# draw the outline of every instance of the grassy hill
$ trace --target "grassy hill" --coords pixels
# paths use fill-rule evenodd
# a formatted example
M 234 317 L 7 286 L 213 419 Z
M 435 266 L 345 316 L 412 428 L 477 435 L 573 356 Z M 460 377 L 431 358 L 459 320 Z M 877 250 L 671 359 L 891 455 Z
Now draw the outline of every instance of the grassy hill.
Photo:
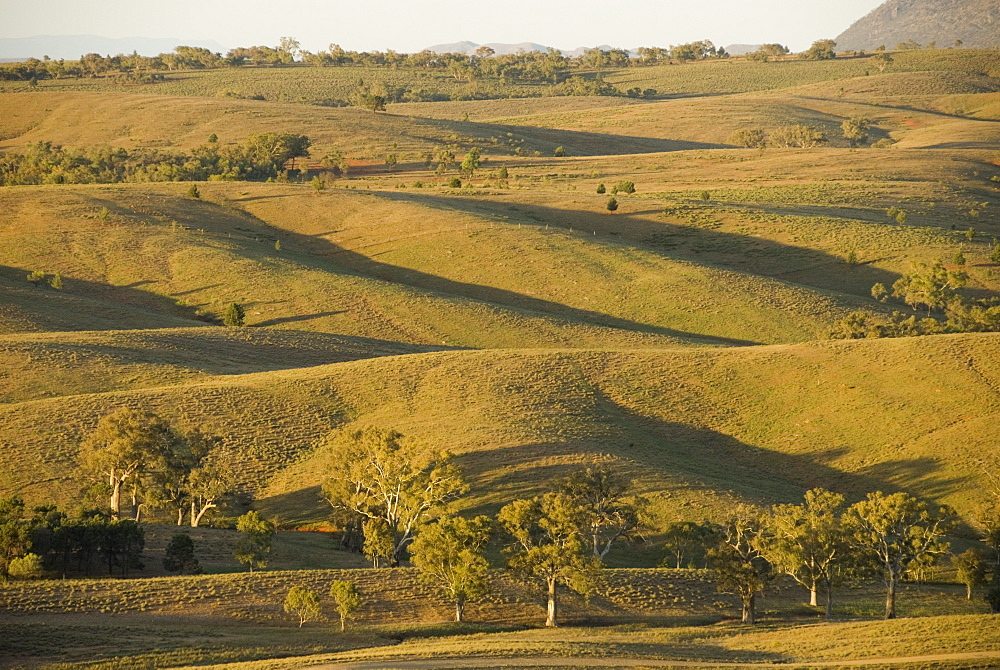
M 334 427 L 372 424 L 395 427 L 431 447 L 454 450 L 474 486 L 464 505 L 481 511 L 539 491 L 554 477 L 584 463 L 605 462 L 638 479 L 637 489 L 649 494 L 661 519 L 714 517 L 738 499 L 766 503 L 797 500 L 808 487 L 825 486 L 857 498 L 872 490 L 904 490 L 950 504 L 968 515 L 978 502 L 977 489 L 988 484 L 978 459 L 1000 458 L 989 428 L 999 413 L 1000 368 L 995 356 L 996 334 L 854 342 L 831 342 L 765 347 L 635 352 L 591 351 L 487 351 L 439 352 L 358 360 L 311 368 L 219 377 L 158 387 L 32 400 L 0 406 L 0 441 L 14 466 L 3 472 L 2 486 L 32 499 L 75 496 L 74 461 L 78 441 L 105 411 L 119 405 L 143 406 L 183 425 L 197 425 L 224 438 L 223 448 L 237 458 L 241 483 L 257 491 L 262 509 L 292 523 L 319 521 L 327 514 L 318 495 L 325 455 L 314 450 L 317 439 Z
M 663 520 L 714 516 L 737 500 L 791 501 L 813 486 L 835 487 L 855 499 L 875 489 L 904 490 L 954 505 L 967 516 L 985 479 L 976 457 L 997 458 L 989 428 L 997 413 L 996 334 L 865 342 L 826 342 L 832 323 L 855 309 L 884 313 L 904 306 L 871 299 L 872 284 L 890 285 L 915 263 L 966 256 L 967 296 L 997 297 L 1000 277 L 988 246 L 999 233 L 1000 74 L 992 51 L 937 50 L 899 53 L 883 73 L 867 57 L 821 62 L 716 62 L 605 73 L 618 86 L 654 87 L 670 97 L 640 101 L 621 98 L 542 98 L 396 105 L 390 114 L 215 95 L 206 82 L 238 75 L 251 87 L 289 87 L 343 76 L 339 69 L 294 68 L 188 73 L 162 85 L 107 91 L 108 81 L 44 82 L 39 90 L 0 93 L 0 130 L 6 150 L 45 140 L 78 147 L 108 145 L 192 149 L 215 131 L 226 144 L 266 130 L 305 133 L 314 141 L 312 162 L 332 149 L 348 153 L 350 174 L 319 191 L 303 183 L 201 183 L 201 198 L 189 197 L 186 184 L 51 185 L 0 190 L 0 444 L 16 466 L 0 472 L 0 492 L 77 501 L 76 445 L 103 413 L 122 404 L 156 410 L 182 425 L 219 434 L 261 510 L 293 525 L 319 522 L 326 513 L 316 494 L 324 466 L 315 442 L 333 428 L 370 424 L 395 427 L 433 446 L 455 450 L 475 486 L 467 508 L 488 511 L 518 496 L 536 493 L 570 467 L 605 460 L 634 475 Z M 741 149 L 727 145 L 732 131 L 804 123 L 826 130 L 828 147 Z M 421 154 L 444 144 L 482 147 L 487 161 L 458 189 L 424 166 Z M 850 148 L 840 134 L 842 120 L 862 115 L 873 120 L 872 139 L 892 139 L 892 149 Z M 246 306 L 249 329 L 229 331 L 212 325 L 231 301 Z M 25 277 L 33 270 L 62 274 L 63 289 L 30 286 Z M 618 211 L 608 212 L 608 189 L 634 181 L 636 194 L 617 193 Z M 381 163 L 390 151 L 402 156 L 394 170 Z M 906 211 L 905 223 L 887 217 L 890 206 Z M 619 555 L 621 564 L 650 558 Z

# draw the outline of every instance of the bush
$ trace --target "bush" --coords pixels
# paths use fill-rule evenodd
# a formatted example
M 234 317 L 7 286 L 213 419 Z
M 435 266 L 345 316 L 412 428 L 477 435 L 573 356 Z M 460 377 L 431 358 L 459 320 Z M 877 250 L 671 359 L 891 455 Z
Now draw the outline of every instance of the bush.
M 457 177 L 452 177 L 448 183 L 449 188 L 461 188 L 462 184 L 461 180 Z
M 612 196 L 608 201 L 606 206 L 608 211 L 613 212 L 618 209 L 618 204 L 617 200 Z
M 738 146 L 749 148 L 764 148 L 766 145 L 766 139 L 764 131 L 760 129 L 741 129 L 732 133 L 729 138 L 729 143 Z
M 33 553 L 29 553 L 22 557 L 12 559 L 8 565 L 8 574 L 15 579 L 34 579 L 42 577 L 44 574 L 42 560 L 39 555 Z
M 600 183 L 597 188 L 596 191 L 597 194 L 605 194 L 606 192 L 606 188 L 604 184 Z
M 232 327 L 242 327 L 245 322 L 245 310 L 239 303 L 230 303 L 227 307 L 223 315 L 223 322 L 225 326 Z
M 163 564 L 164 569 L 170 572 L 176 572 L 180 574 L 200 574 L 203 570 L 194 554 L 195 548 L 193 540 L 186 534 L 178 533 L 173 536 L 166 549 Z
M 616 187 L 616 192 L 619 192 L 627 194 L 631 194 L 635 193 L 635 186 L 633 181 L 620 181 Z
M 188 189 L 186 193 L 188 197 L 195 199 L 200 199 L 200 192 L 196 184 L 191 184 Z

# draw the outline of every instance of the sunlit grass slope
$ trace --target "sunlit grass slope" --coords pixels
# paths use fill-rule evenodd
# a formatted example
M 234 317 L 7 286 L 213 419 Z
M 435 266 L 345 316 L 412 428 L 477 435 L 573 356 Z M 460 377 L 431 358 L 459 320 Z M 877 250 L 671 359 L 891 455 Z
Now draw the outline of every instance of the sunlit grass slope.
M 579 214 L 581 230 L 565 225 L 563 212 L 516 205 L 471 207 L 468 199 L 433 193 L 401 197 L 336 190 L 317 194 L 306 186 L 206 184 L 202 201 L 183 197 L 183 185 L 11 188 L 0 195 L 7 212 L 0 262 L 14 279 L 32 269 L 63 273 L 65 294 L 105 297 L 125 291 L 136 301 L 219 314 L 230 301 L 245 304 L 250 325 L 303 329 L 417 343 L 485 347 L 567 346 L 625 348 L 671 345 L 682 341 L 707 343 L 800 341 L 822 336 L 835 318 L 864 301 L 695 263 L 587 230 L 592 212 Z M 99 219 L 102 208 L 110 210 L 106 222 Z M 39 287 L 39 297 L 54 292 Z
M 264 509 L 287 520 L 314 521 L 327 514 L 317 495 L 325 459 L 313 449 L 318 438 L 338 425 L 391 425 L 434 448 L 453 449 L 470 475 L 473 493 L 463 505 L 488 508 L 544 489 L 555 477 L 580 464 L 606 461 L 638 479 L 638 490 L 649 493 L 663 519 L 712 517 L 738 499 L 766 502 L 797 500 L 805 489 L 822 485 L 857 498 L 872 490 L 904 490 L 953 505 L 966 515 L 973 509 L 985 476 L 976 458 L 996 459 L 997 448 L 990 428 L 1000 416 L 1000 365 L 995 334 L 873 341 L 834 342 L 747 348 L 630 352 L 592 351 L 484 351 L 442 352 L 361 360 L 303 369 L 232 376 L 151 389 L 42 399 L 0 406 L 0 442 L 11 466 L 3 471 L 0 487 L 34 498 L 73 498 L 80 484 L 73 479 L 77 444 L 103 413 L 123 404 L 156 411 L 184 426 L 198 426 L 224 438 L 223 447 L 243 464 L 236 469 L 243 484 L 257 491 Z
M 3 383 L 0 389 L 0 402 L 17 402 L 47 397 L 159 386 L 206 379 L 212 376 L 314 366 L 350 360 L 431 351 L 433 347 L 312 332 L 275 329 L 171 328 L 158 330 L 64 332 L 0 336 L 0 367 Z

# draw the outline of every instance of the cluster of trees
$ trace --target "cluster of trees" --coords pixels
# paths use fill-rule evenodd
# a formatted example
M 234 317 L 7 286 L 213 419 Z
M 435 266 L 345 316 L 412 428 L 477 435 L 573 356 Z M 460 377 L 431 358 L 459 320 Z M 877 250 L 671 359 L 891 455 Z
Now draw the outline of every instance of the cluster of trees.
M 121 520 L 125 501 L 131 503 L 129 516 L 138 522 L 142 517 L 143 510 L 151 508 L 168 512 L 180 526 L 187 520 L 191 527 L 197 527 L 208 513 L 216 509 L 234 490 L 232 471 L 218 447 L 218 440 L 204 435 L 197 431 L 182 432 L 162 418 L 148 412 L 123 407 L 102 417 L 95 428 L 81 443 L 79 460 L 82 479 L 91 482 L 87 495 L 105 497 L 111 520 Z
M 872 287 L 872 296 L 883 303 L 890 297 L 897 298 L 913 310 L 926 309 L 927 316 L 923 318 L 895 311 L 889 317 L 861 311 L 853 312 L 836 323 L 831 333 L 832 337 L 839 339 L 854 339 L 916 336 L 949 333 L 978 332 L 1000 332 L 1000 300 L 993 298 L 972 298 L 958 293 L 969 281 L 969 275 L 961 269 L 948 269 L 939 258 L 930 264 L 916 263 L 888 289 L 879 282 Z M 1000 263 L 1000 242 L 994 241 L 991 248 L 993 261 Z M 959 265 L 965 264 L 964 254 L 960 251 L 955 255 Z M 906 217 L 896 214 L 896 221 Z
M 145 542 L 143 527 L 135 521 L 114 519 L 105 510 L 86 510 L 72 517 L 50 505 L 35 507 L 29 510 L 20 497 L 0 498 L 0 579 L 24 579 L 39 578 L 50 572 L 64 576 L 70 572 L 89 574 L 96 568 L 106 567 L 109 575 L 129 576 L 130 570 L 143 568 L 140 558 Z
M 811 126 L 799 124 L 777 127 L 766 133 L 763 129 L 753 128 L 747 128 L 734 131 L 729 138 L 729 143 L 748 148 L 757 148 L 762 149 L 768 146 L 788 148 L 811 148 L 827 142 L 828 138 L 823 130 Z
M 321 491 L 333 509 L 334 521 L 342 530 L 342 545 L 362 552 L 377 566 L 397 566 L 407 558 L 454 601 L 457 621 L 462 619 L 466 601 L 484 593 L 489 586 L 489 565 L 483 552 L 492 538 L 503 543 L 509 569 L 544 586 L 549 600 L 547 625 L 558 624 L 557 584 L 583 589 L 596 568 L 615 543 L 638 538 L 644 500 L 628 494 L 631 483 L 605 468 L 587 468 L 560 482 L 554 492 L 528 500 L 518 500 L 503 508 L 495 521 L 483 516 L 469 520 L 450 514 L 450 504 L 469 489 L 450 454 L 430 452 L 395 431 L 369 427 L 360 431 L 331 433 L 323 447 L 328 453 L 328 478 Z
M 265 132 L 252 135 L 240 144 L 224 146 L 212 141 L 195 149 L 190 153 L 161 151 L 156 149 L 133 149 L 99 147 L 80 149 L 67 149 L 49 142 L 30 144 L 24 153 L 9 153 L 0 155 L 0 185 L 22 185 L 177 181 L 232 180 L 265 180 L 277 178 L 285 169 L 286 163 L 309 154 L 310 139 L 304 135 Z
M 886 588 L 885 618 L 895 618 L 897 588 L 904 577 L 929 567 L 949 549 L 944 537 L 955 522 L 954 513 L 946 507 L 935 508 L 904 493 L 886 495 L 880 492 L 869 494 L 866 499 L 845 509 L 843 496 L 819 488 L 806 493 L 804 503 L 799 505 L 779 505 L 767 510 L 744 506 L 737 507 L 721 525 L 684 523 L 668 529 L 666 546 L 679 565 L 688 552 L 701 551 L 710 567 L 714 570 L 719 590 L 737 595 L 742 601 L 744 623 L 754 623 L 756 598 L 777 576 L 785 574 L 809 591 L 811 605 L 817 605 L 820 592 L 824 595 L 827 616 L 831 614 L 834 588 L 850 580 L 878 578 Z
M 457 620 L 462 620 L 465 604 L 490 588 L 485 548 L 492 540 L 501 543 L 507 569 L 544 589 L 547 599 L 546 625 L 558 626 L 558 589 L 563 586 L 586 594 L 594 587 L 602 560 L 616 543 L 641 541 L 646 500 L 630 494 L 632 482 L 606 467 L 585 468 L 556 483 L 551 492 L 503 506 L 494 520 L 484 517 L 466 519 L 449 513 L 451 503 L 468 489 L 449 455 L 424 451 L 395 432 L 372 428 L 350 433 L 335 433 L 327 443 L 330 477 L 322 489 L 349 546 L 363 552 L 377 565 L 395 566 L 408 557 L 429 582 L 437 585 L 454 602 Z M 901 579 L 931 565 L 950 548 L 944 538 L 956 519 L 948 507 L 933 507 L 904 493 L 887 495 L 878 492 L 847 508 L 842 495 L 818 489 L 808 492 L 802 505 L 779 505 L 767 510 L 741 505 L 721 524 L 683 522 L 668 526 L 666 547 L 672 562 L 679 566 L 699 556 L 714 572 L 720 591 L 737 595 L 742 601 L 744 622 L 754 623 L 756 598 L 779 574 L 786 574 L 808 590 L 812 606 L 824 594 L 827 614 L 831 613 L 834 589 L 848 580 L 878 578 L 886 585 L 886 618 L 895 617 L 896 593 Z M 1000 510 L 986 521 L 988 546 L 1000 553 Z M 995 609 L 1000 609 L 1000 580 L 987 596 Z M 985 562 L 966 572 L 986 575 Z M 1000 568 L 992 567 L 997 581 Z

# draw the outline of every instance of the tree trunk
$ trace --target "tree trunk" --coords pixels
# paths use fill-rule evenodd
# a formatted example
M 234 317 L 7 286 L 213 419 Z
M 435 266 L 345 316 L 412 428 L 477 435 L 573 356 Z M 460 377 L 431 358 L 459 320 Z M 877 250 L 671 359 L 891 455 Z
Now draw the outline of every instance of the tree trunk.
M 826 585 L 826 596 L 825 613 L 825 617 L 829 619 L 832 615 L 832 585 L 828 582 Z
M 455 622 L 464 622 L 464 604 L 465 606 L 464 598 L 457 598 L 455 602 L 456 609 L 455 612 Z
M 818 606 L 818 601 L 817 586 L 814 582 L 810 590 L 810 600 L 809 604 L 814 607 Z
M 546 627 L 558 627 L 558 610 L 556 590 L 556 580 L 553 576 L 547 579 L 548 585 L 547 618 L 545 623 Z
M 971 582 L 966 584 L 967 588 L 967 600 L 971 600 L 972 598 L 973 590 Z
M 342 613 L 341 618 L 341 625 L 340 629 L 343 634 L 346 630 L 346 617 Z
M 179 506 L 177 512 L 177 526 L 181 526 L 183 523 L 183 512 L 184 512 L 183 508 Z
M 886 598 L 886 602 L 885 619 L 892 619 L 896 618 L 895 602 L 896 598 L 897 580 L 894 576 L 889 579 Z
M 110 502 L 111 515 L 113 520 L 117 520 L 120 518 L 121 498 L 121 481 L 112 478 L 111 482 L 112 490 Z
M 756 594 L 754 593 L 743 599 L 742 617 L 742 621 L 744 624 L 755 625 L 755 606 Z

